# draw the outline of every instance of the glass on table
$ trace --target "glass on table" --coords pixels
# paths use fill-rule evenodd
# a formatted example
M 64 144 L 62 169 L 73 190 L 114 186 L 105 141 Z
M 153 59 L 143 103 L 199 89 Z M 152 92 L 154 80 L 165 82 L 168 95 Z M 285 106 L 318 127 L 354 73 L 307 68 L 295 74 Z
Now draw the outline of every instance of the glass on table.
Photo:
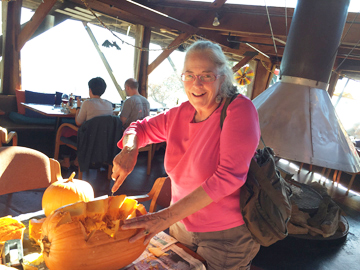
M 68 95 L 64 93 L 63 95 L 62 93 L 61 101 L 62 99 L 61 107 L 61 111 L 65 113 L 68 113 L 68 107 L 69 97 Z
M 69 96 L 68 95 L 64 93 L 64 95 L 63 93 L 61 98 L 62 102 L 62 103 L 66 105 L 69 101 Z

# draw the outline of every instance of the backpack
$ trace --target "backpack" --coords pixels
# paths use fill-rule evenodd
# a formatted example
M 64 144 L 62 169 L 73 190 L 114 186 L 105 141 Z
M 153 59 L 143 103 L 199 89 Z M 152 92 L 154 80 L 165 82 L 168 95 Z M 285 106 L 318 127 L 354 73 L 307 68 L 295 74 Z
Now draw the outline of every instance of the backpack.
M 252 235 L 253 239 L 263 246 L 269 246 L 274 243 L 285 238 L 288 234 L 287 225 L 291 215 L 291 203 L 290 198 L 292 193 L 291 189 L 281 175 L 276 166 L 273 149 L 266 147 L 262 137 L 261 140 L 266 148 L 257 150 L 251 161 L 246 182 L 240 189 L 240 204 L 243 218 L 248 228 Z M 237 95 L 226 99 L 221 115 L 220 123 L 221 129 L 226 116 L 226 109 L 231 102 Z

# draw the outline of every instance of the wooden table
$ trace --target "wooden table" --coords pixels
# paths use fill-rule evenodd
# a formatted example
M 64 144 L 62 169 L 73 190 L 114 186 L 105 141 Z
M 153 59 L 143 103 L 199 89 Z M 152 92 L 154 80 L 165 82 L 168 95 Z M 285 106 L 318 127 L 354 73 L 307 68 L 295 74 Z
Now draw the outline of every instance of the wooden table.
M 55 130 L 56 132 L 61 123 L 61 118 L 75 118 L 75 113 L 65 112 L 61 111 L 62 107 L 59 105 L 36 104 L 34 104 L 36 103 L 21 103 L 24 107 L 31 110 L 39 113 L 45 116 L 52 117 L 56 117 Z

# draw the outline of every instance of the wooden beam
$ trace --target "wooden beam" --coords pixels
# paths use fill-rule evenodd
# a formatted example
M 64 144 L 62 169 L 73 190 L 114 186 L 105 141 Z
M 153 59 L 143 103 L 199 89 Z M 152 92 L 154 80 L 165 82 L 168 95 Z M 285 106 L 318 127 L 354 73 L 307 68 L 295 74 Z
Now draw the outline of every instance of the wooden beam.
M 47 15 L 44 20 L 34 33 L 29 39 L 30 40 L 51 29 L 55 26 L 61 23 L 67 19 L 68 19 L 68 17 L 61 14 L 54 14 L 52 15 Z M 0 39 L 0 56 L 2 56 L 2 38 L 3 38 L 1 34 Z M 26 23 L 25 23 L 21 25 L 21 29 L 23 29 L 25 27 Z
M 226 46 L 223 46 L 223 51 L 226 52 L 236 54 L 241 56 L 245 55 L 250 52 L 251 53 L 257 52 L 255 51 L 249 47 L 246 48 L 234 49 L 231 48 Z M 271 60 L 270 59 L 266 57 L 261 54 L 258 54 L 254 57 L 257 59 L 261 60 L 265 62 L 271 62 Z
M 101 2 L 105 3 L 111 6 L 130 13 L 135 15 L 155 22 L 164 26 L 165 27 L 178 30 L 182 32 L 194 33 L 198 31 L 198 28 L 192 26 L 179 20 L 162 13 L 153 9 L 147 7 L 136 2 L 129 0 L 102 0 Z
M 17 51 L 15 47 L 17 37 L 20 31 L 20 18 L 21 14 L 22 0 L 15 1 L 2 1 L 2 15 L 3 35 L 2 58 L 1 81 L 1 86 L 0 93 L 9 95 L 11 94 L 15 94 L 15 89 L 21 89 L 21 79 L 20 52 Z
M 25 44 L 35 32 L 37 28 L 38 28 L 50 11 L 57 1 L 58 0 L 48 0 L 46 1 L 41 3 L 30 20 L 27 23 L 22 30 L 18 37 L 17 42 L 16 51 L 20 51 Z
M 106 58 L 102 52 L 95 37 L 90 29 L 85 22 L 83 22 L 84 26 L 96 49 L 103 63 L 117 90 L 121 98 L 125 101 L 126 97 L 125 91 L 123 91 L 118 83 Z
M 100 2 L 95 0 L 89 3 L 89 7 L 93 9 L 103 13 L 110 14 L 124 20 L 131 22 L 131 15 L 134 20 L 139 20 L 136 18 L 141 18 L 142 22 L 141 24 L 147 27 L 153 25 L 157 25 L 166 29 L 174 30 L 178 30 L 182 32 L 189 33 L 195 33 L 201 37 L 212 41 L 220 44 L 226 47 L 230 50 L 233 50 L 228 46 L 230 45 L 225 36 L 221 34 L 214 31 L 203 29 L 199 29 L 196 27 L 181 21 L 168 16 L 161 15 L 159 12 L 142 5 L 124 0 L 103 0 Z M 73 0 L 75 2 L 79 4 L 80 0 Z M 236 52 L 242 57 L 243 53 Z M 112 7 L 109 10 L 108 6 Z M 237 51 L 234 48 L 233 51 Z M 248 51 L 252 51 L 249 48 Z
M 159 65 L 175 50 L 177 49 L 179 45 L 180 45 L 184 42 L 190 37 L 192 36 L 192 34 L 184 33 L 182 33 L 167 47 L 171 49 L 164 50 L 147 68 L 148 75 Z
M 213 1 L 215 2 L 211 3 L 210 7 L 213 8 L 220 8 L 224 5 L 227 0 L 215 0 Z
M 254 59 L 256 55 L 252 55 L 250 56 L 246 56 L 233 67 L 232 66 L 232 70 L 234 73 L 253 59 Z

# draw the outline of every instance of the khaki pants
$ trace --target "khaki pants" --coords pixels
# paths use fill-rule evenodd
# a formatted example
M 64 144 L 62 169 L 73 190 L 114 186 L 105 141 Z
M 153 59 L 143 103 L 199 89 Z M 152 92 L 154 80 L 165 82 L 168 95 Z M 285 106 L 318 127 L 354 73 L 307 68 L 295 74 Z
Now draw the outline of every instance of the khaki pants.
M 206 260 L 207 264 L 207 269 L 212 270 L 223 270 L 221 269 L 232 270 L 249 270 L 252 260 L 258 252 L 260 248 L 260 245 L 252 239 L 251 235 L 245 224 L 241 226 L 221 231 L 200 233 L 188 232 L 185 227 L 181 222 L 177 222 L 170 227 L 170 234 L 180 242 L 192 250 L 196 252 Z

